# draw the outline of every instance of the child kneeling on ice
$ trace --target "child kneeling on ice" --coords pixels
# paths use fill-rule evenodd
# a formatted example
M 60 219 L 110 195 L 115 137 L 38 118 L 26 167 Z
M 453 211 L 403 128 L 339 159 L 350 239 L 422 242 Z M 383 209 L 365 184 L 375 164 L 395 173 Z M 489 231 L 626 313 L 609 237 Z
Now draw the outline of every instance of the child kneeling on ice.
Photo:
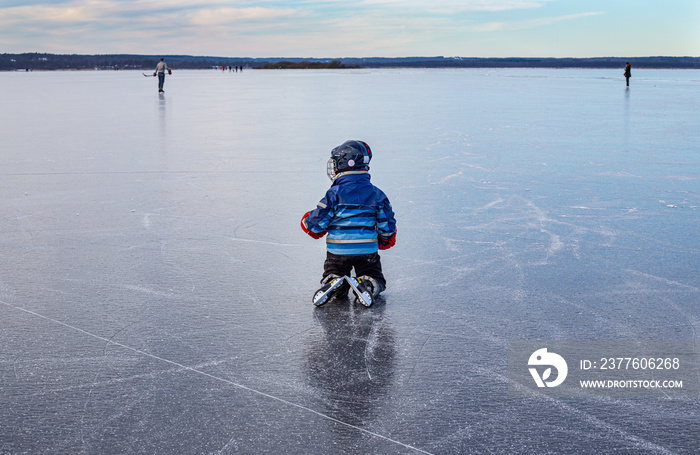
M 305 214 L 301 221 L 301 228 L 315 240 L 326 234 L 327 252 L 321 286 L 312 299 L 318 307 L 333 297 L 347 291 L 349 286 L 364 306 L 371 306 L 376 296 L 386 288 L 386 282 L 383 275 L 378 250 L 390 249 L 396 242 L 396 223 L 391 205 L 385 194 L 370 182 L 369 165 L 372 155 L 370 147 L 363 141 L 349 140 L 332 150 L 327 169 L 328 176 L 333 183 L 315 209 Z M 355 277 L 349 275 L 354 267 Z

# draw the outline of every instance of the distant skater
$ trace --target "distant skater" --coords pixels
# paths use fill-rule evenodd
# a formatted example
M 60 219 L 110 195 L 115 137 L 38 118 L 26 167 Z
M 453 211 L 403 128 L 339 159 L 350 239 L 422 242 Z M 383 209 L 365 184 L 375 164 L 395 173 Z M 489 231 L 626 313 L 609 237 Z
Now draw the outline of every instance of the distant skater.
M 164 93 L 163 86 L 164 86 L 165 74 L 166 71 L 170 72 L 167 65 L 164 60 L 162 57 L 157 65 L 154 72 L 154 76 L 158 76 L 158 93 Z
M 629 81 L 631 77 L 631 63 L 629 62 L 627 62 L 625 67 L 624 74 L 624 75 L 626 79 L 626 86 L 629 87 Z

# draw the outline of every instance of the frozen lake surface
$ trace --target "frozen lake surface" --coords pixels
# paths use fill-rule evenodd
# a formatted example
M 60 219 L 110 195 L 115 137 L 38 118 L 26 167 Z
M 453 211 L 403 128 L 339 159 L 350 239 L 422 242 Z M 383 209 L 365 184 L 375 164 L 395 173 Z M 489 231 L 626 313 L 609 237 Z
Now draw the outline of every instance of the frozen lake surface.
M 0 321 L 0 453 L 289 454 L 561 454 L 694 454 L 700 446 L 700 398 L 550 398 L 545 393 L 527 398 L 508 396 L 508 340 L 700 340 L 700 114 L 700 71 L 634 70 L 629 91 L 620 70 L 517 70 L 177 71 L 165 80 L 165 96 L 158 96 L 156 80 L 131 71 L 0 73 Z M 344 300 L 315 309 L 310 300 L 321 276 L 326 245 L 307 236 L 298 228 L 301 215 L 315 206 L 330 184 L 324 172 L 330 149 L 348 139 L 366 140 L 373 149 L 372 179 L 392 200 L 398 224 L 397 246 L 381 254 L 389 289 L 371 310 Z

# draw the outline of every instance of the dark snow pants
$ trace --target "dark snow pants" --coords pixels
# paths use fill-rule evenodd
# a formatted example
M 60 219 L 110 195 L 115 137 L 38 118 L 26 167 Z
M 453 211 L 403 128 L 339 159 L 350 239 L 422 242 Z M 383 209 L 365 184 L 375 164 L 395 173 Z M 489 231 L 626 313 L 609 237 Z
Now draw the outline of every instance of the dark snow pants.
M 323 277 L 333 274 L 340 276 L 350 276 L 351 272 L 354 266 L 356 277 L 368 276 L 376 280 L 381 283 L 384 288 L 387 284 L 382 271 L 379 253 L 374 253 L 366 255 L 354 256 L 342 256 L 327 252 L 327 257 L 324 266 L 324 270 Z

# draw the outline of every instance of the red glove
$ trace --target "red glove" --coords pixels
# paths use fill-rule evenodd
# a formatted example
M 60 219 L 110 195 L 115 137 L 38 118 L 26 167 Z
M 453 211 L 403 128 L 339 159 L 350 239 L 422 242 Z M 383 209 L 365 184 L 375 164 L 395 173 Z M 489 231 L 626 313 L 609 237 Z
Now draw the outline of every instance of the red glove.
M 302 218 L 300 223 L 302 230 L 310 236 L 315 239 L 319 239 L 325 235 L 326 231 L 324 229 L 324 231 L 320 233 L 316 233 L 309 230 L 306 223 L 306 218 L 309 216 L 310 212 L 306 212 Z
M 153 74 L 154 78 L 156 76 L 156 72 L 154 72 Z
M 378 236 L 378 246 L 380 250 L 386 250 L 394 246 L 396 242 L 396 236 L 397 232 L 396 231 L 388 238 L 383 238 L 382 236 Z

